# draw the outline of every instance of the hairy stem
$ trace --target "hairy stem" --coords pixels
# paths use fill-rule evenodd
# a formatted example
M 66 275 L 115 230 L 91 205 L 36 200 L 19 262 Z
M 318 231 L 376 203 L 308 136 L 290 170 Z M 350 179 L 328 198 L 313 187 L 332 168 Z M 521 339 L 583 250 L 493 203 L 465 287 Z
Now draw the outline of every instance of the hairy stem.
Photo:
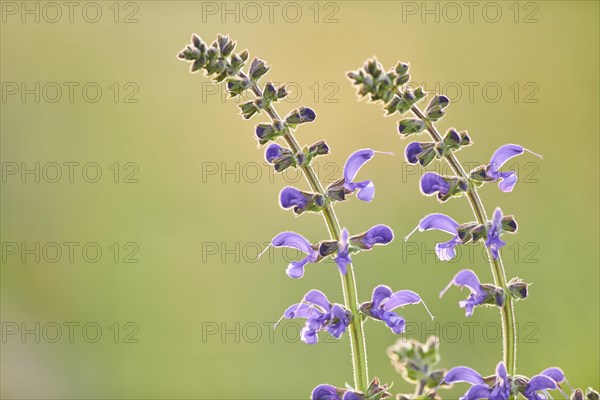
M 367 393 L 368 383 L 368 379 L 367 358 L 365 340 L 363 329 L 363 320 L 358 309 L 358 296 L 354 272 L 352 264 L 348 264 L 347 271 L 345 275 L 340 274 L 342 283 L 344 302 L 346 307 L 351 311 L 353 318 L 349 326 L 352 355 L 354 381 L 355 389 L 364 393 Z M 340 240 L 340 225 L 336 216 L 331 202 L 327 201 L 322 211 L 331 239 L 338 241 Z M 303 164 L 301 168 L 307 181 L 314 192 L 324 195 L 325 192 L 321 183 L 316 175 L 312 166 Z M 302 150 L 292 133 L 288 130 L 283 137 L 286 142 L 295 155 Z M 265 111 L 273 122 L 277 121 L 281 121 L 281 119 L 273 107 L 269 106 Z M 253 84 L 251 89 L 255 96 L 262 97 L 262 92 L 258 85 Z M 240 73 L 240 77 L 246 78 L 245 74 Z
M 515 376 L 516 372 L 516 347 L 517 341 L 513 302 L 511 297 L 507 296 L 504 306 L 500 309 L 501 313 L 503 338 L 503 360 L 507 368 L 510 375 Z M 488 222 L 488 218 L 480 197 L 474 185 L 470 185 L 466 194 L 473 212 L 479 224 L 484 224 Z M 495 284 L 503 288 L 508 294 L 507 282 L 502 260 L 499 256 L 496 260 L 492 255 L 490 251 L 486 246 L 488 256 Z M 414 105 L 410 109 L 414 115 L 424 122 L 427 130 L 436 143 L 442 142 L 442 137 L 435 127 L 433 123 L 426 118 L 419 108 Z M 462 178 L 468 181 L 469 179 L 467 174 L 454 153 L 450 152 L 444 157 L 447 161 L 457 177 Z

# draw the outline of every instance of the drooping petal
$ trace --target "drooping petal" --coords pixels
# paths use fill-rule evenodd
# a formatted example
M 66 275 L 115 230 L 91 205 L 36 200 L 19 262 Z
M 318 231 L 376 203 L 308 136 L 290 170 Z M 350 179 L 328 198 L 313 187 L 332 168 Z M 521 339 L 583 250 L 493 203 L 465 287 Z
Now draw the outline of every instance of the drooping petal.
M 356 194 L 357 198 L 361 200 L 366 202 L 370 202 L 373 200 L 375 192 L 375 186 L 371 180 L 366 180 L 368 181 L 364 181 L 356 183 L 349 183 L 350 187 L 352 187 L 351 191 L 358 190 Z
M 502 146 L 495 151 L 492 156 L 490 160 L 490 172 L 497 172 L 507 161 L 516 156 L 523 154 L 524 150 L 522 146 L 514 144 L 508 144 Z M 496 177 L 492 176 L 493 177 L 496 179 Z
M 356 176 L 361 167 L 374 156 L 375 152 L 370 149 L 362 149 L 357 151 L 350 155 L 345 164 L 343 172 L 343 176 L 346 182 L 352 182 Z
M 479 373 L 472 369 L 468 367 L 454 367 L 447 372 L 443 380 L 447 383 L 464 382 L 469 383 L 473 385 L 481 385 L 485 383 L 482 377 Z
M 275 247 L 287 247 L 296 249 L 301 251 L 307 254 L 310 254 L 314 252 L 312 245 L 309 241 L 299 234 L 294 232 L 282 232 L 272 239 L 271 244 Z
M 286 209 L 294 207 L 297 207 L 301 209 L 305 208 L 308 202 L 306 196 L 300 191 L 292 187 L 286 187 L 280 191 L 280 204 L 282 208 Z
M 286 270 L 286 274 L 291 278 L 302 278 L 304 274 L 304 268 L 309 261 L 309 257 L 308 256 L 303 259 L 298 261 L 291 262 L 288 266 Z
M 388 311 L 384 311 L 381 316 L 381 320 L 385 322 L 388 327 L 396 334 L 400 334 L 404 333 L 405 329 L 405 319 L 401 316 L 394 312 Z
M 443 195 L 447 194 L 450 188 L 450 186 L 442 176 L 436 173 L 432 172 L 426 172 L 422 177 L 420 183 L 422 192 L 427 195 L 431 195 L 439 192 Z
M 391 295 L 387 301 L 383 304 L 382 308 L 386 311 L 390 311 L 396 308 L 411 304 L 417 304 L 421 302 L 420 296 L 416 293 L 412 291 L 408 290 L 402 290 L 396 292 Z
M 446 242 L 438 243 L 436 244 L 435 251 L 438 258 L 442 261 L 449 261 L 456 256 L 456 252 L 455 247 L 462 242 L 458 237 L 455 237 L 450 240 Z
M 421 232 L 433 229 L 439 230 L 453 235 L 457 234 L 457 228 L 459 224 L 453 219 L 447 215 L 438 213 L 434 213 L 427 216 L 423 218 L 420 222 L 418 227 Z
M 301 331 L 301 341 L 307 344 L 315 344 L 318 342 L 318 338 L 317 331 L 314 330 L 307 327 L 304 327 Z
M 337 389 L 333 386 L 326 384 L 321 384 L 313 389 L 311 396 L 311 400 L 339 400 L 339 397 L 337 393 Z
M 331 309 L 331 305 L 325 294 L 318 290 L 315 289 L 311 290 L 305 295 L 304 300 L 309 303 L 315 304 L 321 307 L 323 310 L 328 311 Z
M 341 273 L 344 275 L 347 273 L 347 265 L 351 263 L 351 259 L 349 254 L 348 247 L 349 234 L 346 228 L 343 228 L 341 232 L 340 240 L 339 242 L 338 253 L 334 260 L 337 263 Z
M 487 385 L 478 384 L 473 386 L 464 394 L 463 399 L 467 400 L 492 399 L 492 391 Z
M 281 157 L 283 148 L 279 145 L 275 143 L 272 143 L 266 148 L 265 153 L 265 157 L 266 161 L 270 163 L 274 160 L 280 157 Z
M 501 208 L 496 208 L 494 212 L 493 217 L 492 223 L 487 233 L 486 245 L 490 250 L 494 259 L 499 259 L 499 254 L 500 248 L 507 244 L 499 237 L 502 231 L 502 220 L 503 214 Z
M 498 172 L 498 176 L 500 180 L 498 186 L 500 190 L 506 193 L 511 192 L 516 184 L 518 180 L 517 174 L 513 171 L 509 172 Z
M 417 157 L 423 150 L 419 142 L 412 142 L 406 147 L 405 152 L 405 157 L 408 163 L 415 164 L 419 161 Z
M 385 225 L 376 225 L 368 230 L 365 234 L 360 236 L 360 241 L 363 246 L 359 246 L 365 250 L 371 249 L 375 244 L 380 244 L 384 245 L 390 243 L 393 239 L 394 236 L 391 228 Z
M 544 375 L 549 377 L 555 381 L 556 383 L 560 383 L 564 381 L 565 377 L 564 373 L 561 369 L 556 367 L 552 367 L 545 370 L 540 373 L 539 375 Z
M 380 286 L 375 287 L 372 294 L 372 298 L 373 308 L 379 308 L 382 302 L 390 297 L 393 293 L 391 289 L 387 286 L 383 285 L 378 285 Z

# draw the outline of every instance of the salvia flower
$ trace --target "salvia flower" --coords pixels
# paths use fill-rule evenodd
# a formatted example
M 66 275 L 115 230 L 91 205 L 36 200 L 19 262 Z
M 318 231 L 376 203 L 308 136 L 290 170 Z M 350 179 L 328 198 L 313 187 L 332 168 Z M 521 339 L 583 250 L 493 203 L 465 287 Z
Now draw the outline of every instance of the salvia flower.
M 395 334 L 402 334 L 405 330 L 405 318 L 392 311 L 397 308 L 412 304 L 422 303 L 433 320 L 433 317 L 427 307 L 417 293 L 409 290 L 404 290 L 393 292 L 388 286 L 380 285 L 373 290 L 371 302 L 363 303 L 360 308 L 361 312 L 374 319 L 383 321 Z
M 480 282 L 476 274 L 472 270 L 466 269 L 456 274 L 452 281 L 444 288 L 440 294 L 440 299 L 452 285 L 468 288 L 471 292 L 467 299 L 459 302 L 459 306 L 465 309 L 466 317 L 471 317 L 473 313 L 473 309 L 477 306 L 487 304 L 495 304 L 501 307 L 504 305 L 505 298 L 503 290 L 487 284 L 483 285 Z
M 272 239 L 271 244 L 274 247 L 284 247 L 296 249 L 306 254 L 306 257 L 301 260 L 292 262 L 288 266 L 286 272 L 290 278 L 301 278 L 304 274 L 305 264 L 318 262 L 320 258 L 318 249 L 318 245 L 313 245 L 306 239 L 302 236 L 294 232 L 282 232 Z
M 268 163 L 273 164 L 274 168 L 276 172 L 280 172 L 286 169 L 291 166 L 296 166 L 296 160 L 291 150 L 283 147 L 275 143 L 271 143 L 265 150 L 265 159 Z
M 283 317 L 288 319 L 301 318 L 306 319 L 305 327 L 301 330 L 301 340 L 305 343 L 310 344 L 314 344 L 318 342 L 318 332 L 325 331 L 337 339 L 345 332 L 352 319 L 352 313 L 340 304 L 331 304 L 325 295 L 320 290 L 310 290 L 304 297 L 301 302 L 290 306 L 285 312 Z
M 335 200 L 345 200 L 345 195 L 357 192 L 356 195 L 360 200 L 368 202 L 372 201 L 375 191 L 374 183 L 370 180 L 355 182 L 354 180 L 359 171 L 364 164 L 374 157 L 375 153 L 392 154 L 392 153 L 377 152 L 370 149 L 361 149 L 350 155 L 345 164 L 343 171 L 343 178 L 329 186 L 327 190 L 328 196 Z
M 499 237 L 503 230 L 503 216 L 502 212 L 500 208 L 496 208 L 494 212 L 492 222 L 490 227 L 487 232 L 486 246 L 489 248 L 493 258 L 498 260 L 500 248 L 507 244 Z
M 473 385 L 461 398 L 461 400 L 475 400 L 479 399 L 500 400 L 507 400 L 511 394 L 511 384 L 504 363 L 501 362 L 497 365 L 495 379 L 488 385 L 482 376 L 474 370 L 468 367 L 456 367 L 449 370 L 444 377 L 444 382 L 448 384 L 459 382 L 464 382 Z
M 435 147 L 435 143 L 427 142 L 411 142 L 405 149 L 405 158 L 408 163 L 414 164 L 418 163 L 423 166 L 427 166 L 434 160 L 436 156 Z
M 352 263 L 350 253 L 360 250 L 364 251 L 369 250 L 376 244 L 385 245 L 389 243 L 393 240 L 393 231 L 387 225 L 376 225 L 364 233 L 350 237 L 346 228 L 342 229 L 339 241 L 337 245 L 337 253 L 335 260 L 342 274 L 345 275 L 347 271 L 347 265 Z M 322 256 L 335 250 L 331 246 L 329 242 L 325 242 L 321 247 L 320 251 Z
M 435 248 L 436 254 L 441 261 L 448 261 L 452 259 L 456 256 L 455 246 L 462 243 L 458 233 L 458 228 L 459 224 L 452 218 L 444 214 L 434 213 L 436 214 L 431 214 L 422 219 L 419 224 L 405 239 L 406 241 L 417 229 L 421 232 L 434 229 L 435 230 L 439 230 L 454 235 L 453 238 L 446 242 L 441 243 L 437 243 Z
M 313 389 L 311 396 L 311 400 L 363 400 L 363 397 L 354 392 L 344 389 L 340 389 L 328 384 L 321 384 Z
M 285 209 L 293 208 L 294 213 L 298 215 L 306 211 L 318 212 L 325 206 L 325 199 L 323 195 L 318 193 L 315 194 L 301 191 L 292 187 L 286 187 L 280 191 L 280 206 Z
M 515 387 L 527 400 L 544 400 L 551 397 L 548 395 L 547 390 L 552 390 L 559 389 L 559 384 L 565 380 L 564 373 L 558 368 L 548 368 L 530 379 L 519 377 L 513 380 L 508 375 L 504 363 L 500 362 L 497 366 L 496 371 L 496 375 L 491 378 L 483 378 L 479 373 L 468 367 L 456 367 L 449 370 L 444 378 L 444 382 L 448 384 L 462 382 L 471 384 L 473 386 L 460 398 L 467 400 L 487 399 L 492 400 L 506 400 L 511 396 L 512 388 L 511 381 L 514 381 Z M 540 390 L 544 395 L 539 395 Z
M 539 374 L 529 379 L 525 386 L 517 385 L 517 389 L 523 394 L 523 396 L 529 400 L 545 400 L 551 397 L 547 393 L 548 390 L 560 390 L 560 383 L 566 380 L 563 372 L 560 368 L 552 367 L 554 368 L 549 368 L 543 371 Z M 540 390 L 543 394 L 539 394 Z
M 441 201 L 445 201 L 455 195 L 460 195 L 460 193 L 468 190 L 468 183 L 462 179 L 449 177 L 445 177 L 433 172 L 427 172 L 421 177 L 420 186 L 422 192 L 426 195 L 430 195 L 437 194 L 438 199 Z
M 406 241 L 417 229 L 421 232 L 431 230 L 439 230 L 454 235 L 449 241 L 436 244 L 436 254 L 441 261 L 448 261 L 452 259 L 456 256 L 455 247 L 459 244 L 463 244 L 469 241 L 476 242 L 485 237 L 486 241 L 485 244 L 489 248 L 493 258 L 498 259 L 500 248 L 506 244 L 501 240 L 500 234 L 505 232 L 512 233 L 516 232 L 517 226 L 513 216 L 503 216 L 500 209 L 496 209 L 492 222 L 482 225 L 472 222 L 463 224 L 459 224 L 452 218 L 444 214 L 434 213 L 423 218 L 418 225 L 410 234 L 405 237 Z
M 531 151 L 519 145 L 513 144 L 507 144 L 497 149 L 493 154 L 488 165 L 478 168 L 471 172 L 471 177 L 476 180 L 490 182 L 495 181 L 499 181 L 498 186 L 503 192 L 511 192 L 517 182 L 518 178 L 515 171 L 509 171 L 503 172 L 499 169 L 509 160 L 524 153 L 526 151 L 540 158 L 544 158 L 542 156 Z

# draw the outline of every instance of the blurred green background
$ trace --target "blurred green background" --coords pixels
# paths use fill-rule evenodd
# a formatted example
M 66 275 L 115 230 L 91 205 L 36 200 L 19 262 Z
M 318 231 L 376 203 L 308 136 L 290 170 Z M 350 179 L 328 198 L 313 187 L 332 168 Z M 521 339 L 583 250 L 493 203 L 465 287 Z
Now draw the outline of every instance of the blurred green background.
M 489 375 L 501 357 L 497 311 L 479 308 L 469 321 L 456 303 L 467 295 L 453 289 L 440 301 L 437 294 L 460 268 L 471 267 L 486 281 L 492 280 L 480 246 L 463 248 L 457 261 L 442 265 L 432 253 L 436 241 L 447 240 L 447 234 L 416 233 L 406 245 L 401 240 L 427 212 L 444 212 L 463 222 L 472 219 L 466 200 L 457 198 L 442 205 L 418 193 L 419 172 L 406 165 L 402 155 L 406 143 L 396 136 L 396 117 L 383 119 L 381 107 L 358 101 L 344 74 L 375 54 L 387 68 L 401 60 L 411 62 L 412 81 L 435 91 L 437 83 L 454 101 L 439 128 L 468 129 L 476 144 L 460 153 L 460 159 L 472 165 L 485 162 L 499 145 L 515 142 L 544 155 L 543 162 L 527 154 L 508 164 L 518 170 L 521 179 L 512 194 L 502 193 L 492 184 L 480 191 L 489 214 L 497 205 L 518 218 L 519 234 L 508 237 L 504 255 L 507 274 L 533 282 L 529 299 L 516 305 L 519 326 L 518 371 L 530 376 L 554 364 L 563 368 L 573 387 L 599 386 L 598 151 L 599 2 L 573 1 L 476 3 L 471 13 L 464 3 L 370 1 L 273 3 L 162 1 L 76 3 L 71 16 L 66 4 L 37 2 L 4 2 L 1 27 L 2 137 L 1 398 L 121 398 L 303 399 L 316 384 L 327 382 L 340 386 L 352 379 L 348 339 L 311 346 L 297 342 L 298 324 L 285 323 L 274 332 L 268 327 L 310 288 L 321 288 L 333 301 L 342 302 L 337 269 L 330 263 L 310 266 L 303 280 L 289 280 L 283 271 L 294 254 L 274 251 L 256 263 L 258 251 L 279 231 L 294 230 L 317 242 L 328 235 L 318 214 L 295 218 L 277 206 L 277 194 L 284 185 L 308 186 L 292 173 L 273 177 L 253 139 L 253 123 L 241 119 L 234 101 L 225 101 L 221 91 L 174 57 L 196 31 L 206 42 L 225 32 L 273 67 L 267 79 L 292 83 L 290 99 L 277 107 L 281 114 L 303 105 L 316 109 L 318 120 L 297 130 L 300 143 L 309 144 L 326 137 L 333 154 L 317 161 L 318 173 L 328 183 L 340 176 L 345 157 L 360 147 L 395 152 L 396 157 L 378 156 L 363 168 L 359 177 L 374 180 L 378 192 L 371 205 L 351 199 L 335 208 L 343 226 L 357 234 L 380 222 L 390 225 L 397 234 L 394 243 L 354 257 L 361 301 L 366 301 L 377 283 L 419 292 L 437 318 L 433 323 L 420 305 L 403 310 L 413 338 L 440 335 L 443 368 L 466 364 Z M 394 384 L 394 392 L 413 391 L 394 372 L 384 352 L 397 338 L 381 323 L 365 323 L 371 375 Z M 460 385 L 446 396 L 457 397 L 465 387 Z

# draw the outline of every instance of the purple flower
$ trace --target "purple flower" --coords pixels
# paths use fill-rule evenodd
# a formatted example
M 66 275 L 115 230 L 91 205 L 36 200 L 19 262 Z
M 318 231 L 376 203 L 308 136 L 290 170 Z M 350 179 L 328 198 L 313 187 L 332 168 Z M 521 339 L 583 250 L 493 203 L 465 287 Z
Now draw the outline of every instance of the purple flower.
M 558 368 L 548 368 L 530 379 L 524 389 L 521 389 L 523 396 L 530 400 L 545 400 L 551 397 L 547 394 L 547 390 L 554 390 L 559 389 L 559 384 L 565 380 L 564 372 Z M 545 394 L 541 395 L 536 392 L 541 391 Z
M 459 194 L 464 191 L 468 190 L 468 185 L 465 180 L 449 177 L 445 177 L 433 172 L 426 172 L 422 177 L 420 182 L 421 190 L 425 195 L 432 195 L 437 193 L 437 196 L 440 201 L 447 201 L 451 196 Z
M 502 222 L 503 216 L 502 212 L 500 208 L 496 208 L 494 212 L 491 226 L 487 232 L 486 246 L 489 248 L 493 258 L 498 260 L 500 248 L 507 244 L 500 237 L 502 230 L 503 226 Z
M 345 196 L 356 191 L 356 195 L 360 200 L 368 202 L 373 200 L 375 189 L 372 180 L 353 182 L 361 167 L 377 153 L 392 154 L 390 153 L 377 152 L 370 149 L 361 149 L 350 155 L 345 164 L 343 171 L 343 178 L 329 186 L 327 190 L 329 197 L 335 200 L 345 200 Z
M 406 161 L 412 164 L 418 163 L 424 167 L 430 164 L 435 158 L 437 154 L 435 150 L 435 143 L 427 142 L 412 142 L 405 148 L 405 157 Z
M 363 149 L 357 151 L 350 155 L 345 164 L 343 172 L 344 184 L 344 188 L 350 193 L 357 191 L 356 197 L 363 201 L 369 202 L 373 199 L 375 190 L 373 182 L 369 180 L 358 182 L 353 182 L 361 167 L 374 156 L 376 152 L 370 149 Z M 383 153 L 387 155 L 392 153 Z
M 485 170 L 486 180 L 493 181 L 499 181 L 498 187 L 504 192 L 511 192 L 518 179 L 515 171 L 511 171 L 503 172 L 499 170 L 506 162 L 512 158 L 522 154 L 526 151 L 540 158 L 544 158 L 541 155 L 534 153 L 527 149 L 519 145 L 513 144 L 507 144 L 497 149 L 492 156 L 488 165 Z
M 265 158 L 267 162 L 271 163 L 275 160 L 283 155 L 283 151 L 286 150 L 290 151 L 275 143 L 272 143 L 266 148 L 265 153 Z
M 435 214 L 431 214 L 422 219 L 419 224 L 405 239 L 405 242 L 417 229 L 421 232 L 433 229 L 442 231 L 454 235 L 453 238 L 446 242 L 436 244 L 436 254 L 441 261 L 448 261 L 456 256 L 455 246 L 463 242 L 459 237 L 458 232 L 458 228 L 459 224 L 454 220 L 446 215 L 437 213 Z
M 432 172 L 426 172 L 422 177 L 420 183 L 422 192 L 427 195 L 431 195 L 439 192 L 439 196 L 443 196 L 447 195 L 450 189 L 450 185 L 445 178 L 436 173 Z
M 496 373 L 496 379 L 489 387 L 485 382 L 483 378 L 479 373 L 468 367 L 456 367 L 449 370 L 444 377 L 444 382 L 449 384 L 459 382 L 466 382 L 473 386 L 460 398 L 466 400 L 488 399 L 491 400 L 507 400 L 511 393 L 511 384 L 504 364 L 501 362 L 497 364 Z
M 341 305 L 337 304 L 332 305 L 324 294 L 318 290 L 310 290 L 304 297 L 300 303 L 290 306 L 284 313 L 283 317 L 288 319 L 301 318 L 307 319 L 304 327 L 301 332 L 301 340 L 305 343 L 310 344 L 314 344 L 318 342 L 318 332 L 325 330 L 335 338 L 339 338 L 346 330 L 352 319 L 352 314 Z
M 467 367 L 457 367 L 453 368 L 447 372 L 444 378 L 444 382 L 449 384 L 459 382 L 471 383 L 472 387 L 460 398 L 466 400 L 488 399 L 491 400 L 507 400 L 513 394 L 517 394 L 511 392 L 511 379 L 509 378 L 504 364 L 501 361 L 497 366 L 496 371 L 495 380 L 488 385 L 481 375 L 472 369 Z M 519 378 L 513 381 L 516 385 L 516 389 L 523 394 L 523 396 L 529 400 L 544 400 L 551 397 L 547 394 L 547 390 L 559 389 L 559 383 L 565 380 L 563 372 L 558 368 L 549 368 L 528 380 Z M 538 391 L 544 392 L 544 396 L 538 395 Z
M 415 164 L 419 161 L 418 157 L 423 151 L 423 149 L 420 142 L 412 142 L 406 147 L 405 152 L 405 157 L 408 163 Z
M 265 153 L 265 159 L 268 163 L 273 164 L 276 172 L 280 172 L 293 165 L 296 165 L 296 161 L 297 161 L 290 150 L 279 145 L 275 143 L 272 143 L 266 148 Z
M 294 207 L 300 209 L 304 209 L 310 200 L 310 196 L 308 196 L 304 193 L 292 187 L 286 187 L 280 191 L 280 203 L 282 208 L 286 209 Z
M 280 206 L 285 209 L 293 208 L 296 214 L 300 214 L 306 211 L 320 211 L 325 204 L 324 197 L 319 194 L 314 194 L 301 191 L 292 187 L 285 187 L 280 193 Z
M 395 309 L 406 305 L 422 303 L 433 320 L 433 317 L 427 307 L 417 293 L 409 290 L 404 290 L 393 292 L 388 286 L 380 285 L 374 289 L 372 296 L 372 301 L 367 303 L 363 303 L 360 308 L 361 312 L 375 319 L 383 321 L 394 333 L 399 334 L 403 333 L 405 329 L 405 322 L 404 318 L 393 311 Z
M 311 400 L 363 400 L 363 397 L 359 395 L 354 392 L 349 391 L 345 389 L 339 389 L 331 385 L 325 384 L 321 384 L 313 389 L 311 396 Z
M 503 291 L 494 290 L 497 288 L 488 287 L 484 287 L 480 282 L 476 274 L 472 270 L 466 269 L 456 274 L 452 281 L 448 285 L 440 294 L 440 298 L 444 295 L 449 288 L 453 285 L 461 287 L 467 287 L 471 292 L 467 299 L 458 303 L 461 308 L 465 308 L 466 316 L 471 317 L 472 316 L 474 307 L 479 305 L 488 304 L 491 300 L 495 300 L 496 304 L 503 307 L 504 301 Z
M 393 231 L 387 225 L 376 225 L 364 233 L 350 237 L 346 228 L 342 228 L 340 240 L 338 244 L 337 253 L 335 260 L 342 274 L 345 275 L 347 271 L 347 265 L 352 262 L 350 255 L 353 247 L 363 251 L 370 250 L 374 245 L 379 244 L 384 245 L 390 243 L 393 239 Z
M 282 232 L 271 240 L 271 245 L 275 247 L 286 247 L 296 249 L 308 255 L 305 258 L 299 261 L 291 262 L 288 266 L 286 272 L 289 277 L 294 278 L 301 278 L 304 274 L 304 268 L 307 263 L 316 263 L 319 259 L 318 246 L 314 246 L 302 236 L 294 232 Z
M 346 275 L 347 271 L 347 265 L 351 263 L 351 260 L 349 250 L 349 234 L 346 228 L 343 228 L 341 232 L 340 239 L 338 246 L 338 251 L 335 260 L 342 275 Z

